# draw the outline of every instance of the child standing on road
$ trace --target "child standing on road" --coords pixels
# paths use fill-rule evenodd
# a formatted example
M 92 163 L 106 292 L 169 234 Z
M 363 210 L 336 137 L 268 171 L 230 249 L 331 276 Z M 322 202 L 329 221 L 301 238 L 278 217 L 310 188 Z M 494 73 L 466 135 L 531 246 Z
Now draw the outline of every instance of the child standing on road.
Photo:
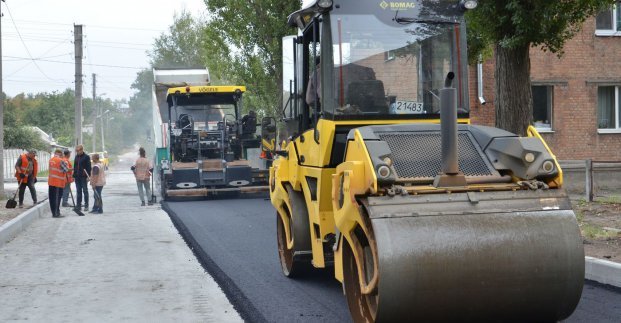
M 140 147 L 139 152 L 140 157 L 136 160 L 135 164 L 131 168 L 134 173 L 136 180 L 140 198 L 142 203 L 141 202 L 141 206 L 145 206 L 145 197 L 148 202 L 148 205 L 152 205 L 151 193 L 149 185 L 150 177 L 153 170 L 150 163 L 146 157 L 146 153 L 144 148 Z
M 90 178 L 91 186 L 94 192 L 95 202 L 92 211 L 89 213 L 103 213 L 102 190 L 106 183 L 105 170 L 100 160 L 99 154 L 93 154 L 92 159 L 93 164 Z

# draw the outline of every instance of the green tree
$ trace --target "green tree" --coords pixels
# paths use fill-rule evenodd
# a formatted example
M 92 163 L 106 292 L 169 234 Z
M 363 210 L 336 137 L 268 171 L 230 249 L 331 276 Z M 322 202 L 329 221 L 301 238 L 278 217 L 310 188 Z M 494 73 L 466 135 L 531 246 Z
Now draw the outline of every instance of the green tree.
M 530 75 L 530 47 L 536 47 L 561 55 L 564 44 L 578 32 L 586 19 L 616 2 L 616 0 L 564 0 L 560 1 L 540 0 L 478 0 L 479 6 L 467 14 L 470 35 L 471 57 L 476 57 L 479 52 L 489 46 L 493 46 L 496 63 L 495 75 L 496 119 L 496 126 L 523 136 L 532 121 L 532 97 Z
M 301 1 L 263 0 L 205 0 L 208 10 L 211 14 L 205 30 L 205 39 L 210 40 L 205 43 L 206 61 L 212 75 L 224 82 L 234 82 L 248 87 L 248 93 L 245 106 L 254 108 L 262 114 L 275 116 L 277 108 L 281 102 L 280 85 L 282 81 L 282 66 L 281 49 L 282 37 L 296 33 L 294 29 L 289 28 L 286 23 L 288 15 L 300 8 Z
M 29 125 L 36 126 L 54 137 L 59 144 L 67 146 L 71 146 L 73 135 L 74 105 L 74 94 L 72 90 L 66 90 L 63 92 L 41 93 L 37 94 L 30 98 L 27 105 L 23 120 L 23 125 Z
M 35 149 L 43 151 L 48 151 L 50 147 L 43 141 L 37 132 L 30 127 L 26 126 L 11 126 L 9 127 L 5 127 L 4 132 L 4 147 L 7 149 L 13 148 L 14 149 Z
M 205 24 L 202 20 L 195 18 L 187 11 L 182 11 L 179 15 L 175 15 L 173 24 L 169 27 L 167 32 L 161 34 L 155 41 L 152 49 L 149 55 L 151 59 L 151 65 L 155 67 L 164 68 L 186 68 L 199 67 L 204 68 L 205 64 L 205 41 L 203 31 Z

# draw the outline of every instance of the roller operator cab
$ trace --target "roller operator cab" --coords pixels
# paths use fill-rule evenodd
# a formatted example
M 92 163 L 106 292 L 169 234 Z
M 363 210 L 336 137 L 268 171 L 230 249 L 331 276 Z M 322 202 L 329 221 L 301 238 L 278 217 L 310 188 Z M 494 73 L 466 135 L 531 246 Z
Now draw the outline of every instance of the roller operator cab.
M 562 184 L 562 171 L 554 155 L 533 127 L 525 138 L 496 128 L 470 125 L 464 12 L 476 8 L 476 1 L 431 1 L 321 0 L 304 2 L 302 9 L 289 15 L 288 24 L 298 29 L 298 35 L 283 38 L 283 126 L 272 151 L 274 158 L 269 181 L 271 201 L 277 211 L 277 240 L 282 272 L 291 278 L 306 274 L 309 268 L 333 268 L 336 279 L 342 283 L 353 321 L 558 321 L 571 315 L 580 298 L 584 276 L 584 252 L 578 226 Z
M 261 138 L 257 133 L 257 120 L 254 111 L 242 116 L 242 97 L 247 88 L 243 86 L 187 86 L 168 89 L 167 101 L 168 105 L 169 152 L 170 160 L 162 169 L 162 178 L 163 196 L 168 197 L 206 196 L 230 193 L 267 191 L 267 182 L 268 172 L 259 156 L 261 152 Z

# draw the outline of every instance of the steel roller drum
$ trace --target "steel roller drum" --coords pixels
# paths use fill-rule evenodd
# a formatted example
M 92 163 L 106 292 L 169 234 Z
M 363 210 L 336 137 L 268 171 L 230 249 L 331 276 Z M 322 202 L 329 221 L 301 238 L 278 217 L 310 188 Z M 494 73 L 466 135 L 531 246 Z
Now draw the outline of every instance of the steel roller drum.
M 448 214 L 420 215 L 426 212 L 415 213 L 416 205 L 371 203 L 367 208 L 371 220 L 379 255 L 378 322 L 417 321 L 425 322 L 432 321 L 557 321 L 568 317 L 578 304 L 582 291 L 584 276 L 584 252 L 580 233 L 573 211 L 560 209 L 517 212 L 504 212 L 484 213 L 485 203 L 470 210 L 462 205 L 462 212 L 451 212 L 451 207 L 443 208 Z M 509 211 L 513 204 L 525 203 L 519 200 L 506 201 Z M 495 200 L 493 210 L 502 209 L 503 202 Z M 530 203 L 525 209 L 542 208 L 536 203 Z M 449 203 L 458 208 L 460 203 Z

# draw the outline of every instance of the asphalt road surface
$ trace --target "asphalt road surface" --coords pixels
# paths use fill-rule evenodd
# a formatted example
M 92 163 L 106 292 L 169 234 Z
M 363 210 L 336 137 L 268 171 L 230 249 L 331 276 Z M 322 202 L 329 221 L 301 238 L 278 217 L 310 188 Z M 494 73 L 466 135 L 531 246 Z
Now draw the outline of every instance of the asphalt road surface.
M 334 279 L 330 270 L 319 270 L 310 277 L 296 280 L 288 279 L 282 275 L 277 253 L 275 211 L 267 199 L 233 199 L 223 200 L 173 202 L 164 202 L 164 208 L 168 211 L 180 232 L 206 269 L 216 279 L 244 320 L 252 322 L 347 322 L 351 321 L 340 283 Z M 621 317 L 621 289 L 610 288 L 596 283 L 587 282 L 578 308 L 566 322 L 619 322 Z

